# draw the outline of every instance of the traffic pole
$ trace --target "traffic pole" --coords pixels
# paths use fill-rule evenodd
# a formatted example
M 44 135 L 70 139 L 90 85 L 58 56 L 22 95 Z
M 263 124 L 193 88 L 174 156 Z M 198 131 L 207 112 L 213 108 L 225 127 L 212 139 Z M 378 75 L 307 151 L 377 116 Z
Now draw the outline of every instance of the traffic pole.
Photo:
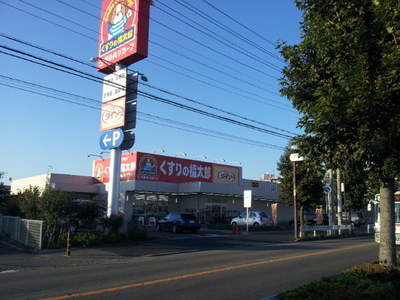
M 68 231 L 67 238 L 67 256 L 70 256 L 71 240 L 70 239 L 70 231 Z

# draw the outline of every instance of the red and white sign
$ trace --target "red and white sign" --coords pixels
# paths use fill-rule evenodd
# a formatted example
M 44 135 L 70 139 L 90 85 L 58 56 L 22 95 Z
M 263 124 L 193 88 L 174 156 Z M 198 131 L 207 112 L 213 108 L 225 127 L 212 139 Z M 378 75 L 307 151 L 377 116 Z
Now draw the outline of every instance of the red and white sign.
M 125 109 L 126 101 L 125 97 L 123 97 L 118 99 L 108 102 L 102 105 L 101 117 L 100 124 L 100 131 L 103 131 L 113 129 L 124 126 L 125 122 Z
M 114 71 L 109 65 L 119 62 L 129 65 L 147 57 L 148 53 L 149 19 L 149 14 L 150 0 L 103 0 L 101 9 L 99 37 L 99 48 L 97 70 L 104 73 L 109 74 Z M 110 64 L 105 63 L 110 61 Z
M 201 161 L 191 160 L 165 156 L 144 153 L 138 152 L 121 155 L 121 170 L 120 177 L 121 181 L 140 180 L 178 183 L 193 182 L 200 181 L 205 182 L 239 185 L 240 167 L 227 166 Z M 93 168 L 93 176 L 96 183 L 104 183 L 109 182 L 109 176 L 108 172 L 110 163 L 110 158 L 105 159 L 95 160 Z

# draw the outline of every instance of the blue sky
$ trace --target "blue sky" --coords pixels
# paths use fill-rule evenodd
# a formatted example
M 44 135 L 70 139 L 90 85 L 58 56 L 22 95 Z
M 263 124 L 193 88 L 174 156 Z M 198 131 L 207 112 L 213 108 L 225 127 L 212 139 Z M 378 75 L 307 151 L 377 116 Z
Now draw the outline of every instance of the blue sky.
M 2 144 L 0 148 L 0 172 L 5 172 L 4 183 L 9 184 L 8 178 L 18 179 L 50 172 L 91 176 L 93 157 L 88 154 L 98 154 L 102 151 L 99 145 L 101 132 L 99 131 L 102 83 L 70 74 L 42 65 L 67 66 L 101 78 L 105 76 L 96 71 L 89 59 L 96 56 L 101 1 L 77 0 L 48 0 L 19 1 L 1 0 L 0 5 L 0 112 Z M 277 133 L 292 136 L 301 132 L 296 126 L 299 116 L 286 98 L 280 96 L 278 82 L 283 64 L 274 45 L 280 39 L 291 45 L 299 43 L 301 15 L 292 0 L 254 0 L 250 1 L 228 0 L 155 0 L 155 6 L 151 7 L 149 54 L 147 58 L 130 66 L 129 71 L 138 70 L 150 80 L 139 85 L 139 90 L 160 97 Z M 164 155 L 172 156 L 183 151 L 189 159 L 202 155 L 209 161 L 224 159 L 226 163 L 240 161 L 243 168 L 243 178 L 257 179 L 264 173 L 276 173 L 276 165 L 288 140 L 279 136 L 218 120 L 139 96 L 135 146 L 129 151 L 152 152 L 156 149 L 165 149 Z M 236 37 L 224 29 L 220 24 L 236 33 Z

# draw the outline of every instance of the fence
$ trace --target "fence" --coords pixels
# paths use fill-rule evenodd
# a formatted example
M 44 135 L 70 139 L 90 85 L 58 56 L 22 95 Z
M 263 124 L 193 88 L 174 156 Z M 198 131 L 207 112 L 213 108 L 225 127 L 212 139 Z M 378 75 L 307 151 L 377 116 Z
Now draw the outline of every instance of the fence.
M 352 230 L 352 225 L 316 225 L 314 226 L 300 226 L 299 230 L 301 231 L 299 232 L 314 232 L 314 237 L 318 236 L 317 235 L 316 231 L 326 231 L 329 236 L 333 230 L 340 230 L 338 231 L 345 230 Z
M 0 233 L 6 235 L 10 239 L 39 250 L 41 249 L 42 239 L 42 233 L 43 221 L 22 219 L 18 217 L 10 216 L 6 216 L 0 215 Z

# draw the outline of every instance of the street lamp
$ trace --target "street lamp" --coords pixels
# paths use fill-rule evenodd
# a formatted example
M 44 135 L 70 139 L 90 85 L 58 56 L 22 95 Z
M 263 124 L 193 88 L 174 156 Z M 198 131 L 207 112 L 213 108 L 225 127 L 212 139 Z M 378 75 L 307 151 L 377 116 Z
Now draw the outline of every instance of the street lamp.
M 178 152 L 180 153 L 175 153 L 175 157 L 179 155 L 186 156 L 186 153 L 184 152 Z
M 90 62 L 96 62 L 100 61 L 104 63 L 107 67 L 111 69 L 113 72 L 116 71 L 116 65 L 111 62 L 104 59 L 100 57 L 92 57 L 91 59 L 90 57 Z M 140 79 L 145 82 L 148 82 L 148 79 L 144 74 L 139 72 L 140 71 L 133 71 L 132 75 L 135 76 L 139 76 L 140 74 Z
M 225 159 L 214 159 L 213 162 L 219 161 L 224 162 L 225 162 Z
M 145 82 L 148 82 L 148 79 L 144 74 L 137 71 L 133 71 L 133 76 L 138 76 L 140 75 L 141 80 Z
M 165 153 L 165 150 L 161 148 L 160 149 L 156 149 L 152 152 L 155 153 L 158 151 L 163 153 L 164 151 Z
M 234 164 L 238 164 L 241 165 L 241 162 L 237 161 L 235 161 L 227 163 L 230 165 Z
M 195 156 L 194 159 L 200 158 L 205 159 L 206 159 L 206 156 L 202 155 L 198 156 Z
M 111 70 L 112 70 L 112 72 L 116 71 L 116 65 L 111 62 L 108 61 L 102 58 L 98 57 L 93 57 L 88 60 L 91 62 L 97 62 L 99 61 L 103 63 Z
M 290 160 L 293 164 L 293 196 L 294 216 L 294 237 L 296 241 L 298 239 L 298 235 L 297 216 L 297 195 L 296 191 L 297 187 L 296 182 L 296 168 L 297 162 L 302 161 L 306 158 L 302 157 L 301 156 L 300 158 L 299 153 L 294 153 L 290 154 Z
M 95 156 L 101 158 L 102 159 L 103 158 L 102 155 L 90 154 L 88 154 L 87 157 Z

